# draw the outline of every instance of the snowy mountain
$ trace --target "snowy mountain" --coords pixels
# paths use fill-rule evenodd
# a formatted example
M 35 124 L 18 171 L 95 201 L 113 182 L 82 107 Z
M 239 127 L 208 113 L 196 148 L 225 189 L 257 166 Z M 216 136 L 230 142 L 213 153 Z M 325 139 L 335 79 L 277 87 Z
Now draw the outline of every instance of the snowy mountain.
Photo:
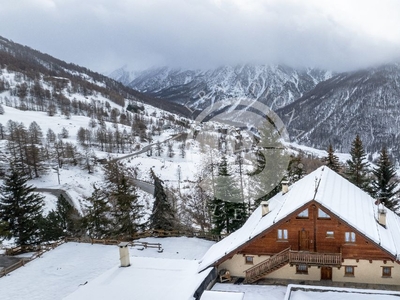
M 351 143 L 354 139 L 356 134 L 360 134 L 368 153 L 376 153 L 385 144 L 395 157 L 400 157 L 399 137 L 400 123 L 398 116 L 400 112 L 398 101 L 400 97 L 400 63 L 394 63 L 357 71 L 334 74 L 330 72 L 314 69 L 299 70 L 283 66 L 258 66 L 244 65 L 233 67 L 226 66 L 206 71 L 171 69 L 166 67 L 148 70 L 136 75 L 129 85 L 151 96 L 172 102 L 184 104 L 193 109 L 202 109 L 219 100 L 244 97 L 258 100 L 277 112 L 287 126 L 292 141 L 316 148 L 327 149 L 330 142 L 338 152 L 349 152 Z
M 203 109 L 212 103 L 227 98 L 236 97 L 245 97 L 259 100 L 273 109 L 284 106 L 299 98 L 305 93 L 314 88 L 316 84 L 331 77 L 331 73 L 316 69 L 309 69 L 299 70 L 284 66 L 250 65 L 224 66 L 215 69 L 205 70 L 191 70 L 173 69 L 166 67 L 147 70 L 139 73 L 128 85 L 133 88 L 152 96 L 174 102 L 185 104 L 193 109 Z M 131 73 L 120 68 L 109 76 L 125 84 Z
M 107 76 L 115 80 L 120 82 L 124 85 L 129 85 L 129 83 L 133 81 L 137 75 L 137 73 L 133 71 L 129 71 L 128 67 L 126 65 L 116 70 L 115 70 L 109 74 L 107 74 Z
M 63 87 L 69 82 L 70 88 L 69 92 L 77 92 L 86 96 L 90 96 L 96 94 L 100 94 L 115 103 L 123 107 L 130 101 L 134 101 L 148 104 L 165 109 L 167 105 L 169 111 L 183 115 L 188 115 L 188 110 L 180 105 L 172 103 L 166 105 L 164 101 L 145 95 L 110 78 L 80 66 L 63 61 L 25 46 L 13 42 L 0 36 L 0 66 L 6 66 L 8 70 L 18 72 L 23 75 L 23 80 L 27 80 L 33 83 L 42 80 L 54 87 L 54 91 L 58 92 Z M 0 77 L 0 92 L 7 89 L 9 84 Z M 40 94 L 35 96 L 41 96 Z
M 367 152 L 372 153 L 380 150 L 384 144 L 390 149 L 395 157 L 400 158 L 400 121 L 399 117 L 400 113 L 400 64 L 389 64 L 364 70 L 339 74 L 318 84 L 315 88 L 293 103 L 277 111 L 287 126 L 292 139 L 313 147 L 326 149 L 331 142 L 338 151 L 348 152 L 356 134 L 360 135 Z

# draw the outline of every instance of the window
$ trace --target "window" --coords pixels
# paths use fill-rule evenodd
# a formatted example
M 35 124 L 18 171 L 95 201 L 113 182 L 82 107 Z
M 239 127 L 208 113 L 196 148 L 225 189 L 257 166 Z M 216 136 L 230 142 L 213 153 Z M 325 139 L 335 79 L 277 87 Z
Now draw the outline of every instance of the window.
M 327 231 L 326 234 L 326 238 L 334 238 L 334 231 Z
M 391 277 L 391 267 L 382 267 L 382 277 Z
M 288 230 L 286 229 L 278 229 L 277 234 L 278 241 L 279 240 L 287 240 L 288 238 Z
M 355 243 L 356 239 L 356 236 L 354 232 L 345 232 L 345 242 L 350 243 Z
M 308 218 L 309 216 L 308 209 L 305 209 L 305 210 L 298 214 L 297 218 Z
M 253 264 L 253 256 L 245 256 L 245 263 L 248 264 Z
M 330 216 L 329 215 L 319 208 L 318 211 L 318 218 L 330 219 Z
M 296 274 L 308 274 L 308 266 L 303 264 L 299 265 L 296 265 Z
M 345 276 L 354 276 L 354 266 L 345 266 Z

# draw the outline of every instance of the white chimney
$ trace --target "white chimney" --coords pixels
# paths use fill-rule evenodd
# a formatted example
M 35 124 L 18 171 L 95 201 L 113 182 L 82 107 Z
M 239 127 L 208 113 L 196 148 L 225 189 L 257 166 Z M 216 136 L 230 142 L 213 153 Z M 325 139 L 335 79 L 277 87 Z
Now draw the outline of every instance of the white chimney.
M 282 186 L 282 194 L 286 194 L 287 193 L 289 189 L 288 188 L 288 184 L 289 182 L 285 180 L 284 180 L 281 182 Z
M 120 259 L 121 263 L 121 267 L 129 267 L 130 265 L 129 249 L 128 247 L 129 243 L 127 242 L 122 242 L 118 245 L 119 247 Z
M 260 205 L 261 205 L 262 215 L 262 217 L 269 213 L 269 202 L 267 201 L 262 201 Z
M 386 210 L 383 208 L 379 208 L 378 211 L 378 223 L 383 226 L 386 227 Z

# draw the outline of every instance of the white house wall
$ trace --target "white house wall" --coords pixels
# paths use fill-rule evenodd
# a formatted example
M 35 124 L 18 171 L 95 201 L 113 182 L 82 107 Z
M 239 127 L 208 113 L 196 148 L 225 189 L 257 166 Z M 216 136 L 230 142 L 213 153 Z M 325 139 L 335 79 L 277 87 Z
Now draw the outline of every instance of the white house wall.
M 394 262 L 387 261 L 386 264 L 382 261 L 372 261 L 372 264 L 367 260 L 359 260 L 345 259 L 340 268 L 336 267 L 332 267 L 332 282 L 338 282 L 379 284 L 398 285 L 400 281 L 400 265 Z M 309 267 L 308 274 L 296 274 L 296 266 L 291 266 L 288 264 L 264 277 L 264 278 L 295 280 L 306 280 L 319 281 L 321 277 L 321 269 L 316 266 Z M 242 254 L 238 254 L 219 265 L 218 270 L 225 269 L 229 270 L 232 276 L 241 277 L 245 277 L 245 271 L 255 265 L 269 258 L 269 256 L 253 256 L 253 265 L 245 263 L 245 258 Z M 382 277 L 382 267 L 391 267 L 391 278 Z M 354 266 L 354 276 L 345 276 L 345 266 Z

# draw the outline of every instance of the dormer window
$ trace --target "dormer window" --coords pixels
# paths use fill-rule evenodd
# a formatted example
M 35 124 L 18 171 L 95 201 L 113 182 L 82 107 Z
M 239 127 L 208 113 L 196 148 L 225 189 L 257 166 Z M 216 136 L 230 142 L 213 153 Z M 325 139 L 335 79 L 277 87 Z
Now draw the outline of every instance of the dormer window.
M 309 213 L 308 208 L 306 209 L 297 215 L 297 218 L 307 218 L 309 217 Z
M 330 215 L 329 215 L 319 208 L 318 211 L 318 218 L 325 219 L 330 219 Z

